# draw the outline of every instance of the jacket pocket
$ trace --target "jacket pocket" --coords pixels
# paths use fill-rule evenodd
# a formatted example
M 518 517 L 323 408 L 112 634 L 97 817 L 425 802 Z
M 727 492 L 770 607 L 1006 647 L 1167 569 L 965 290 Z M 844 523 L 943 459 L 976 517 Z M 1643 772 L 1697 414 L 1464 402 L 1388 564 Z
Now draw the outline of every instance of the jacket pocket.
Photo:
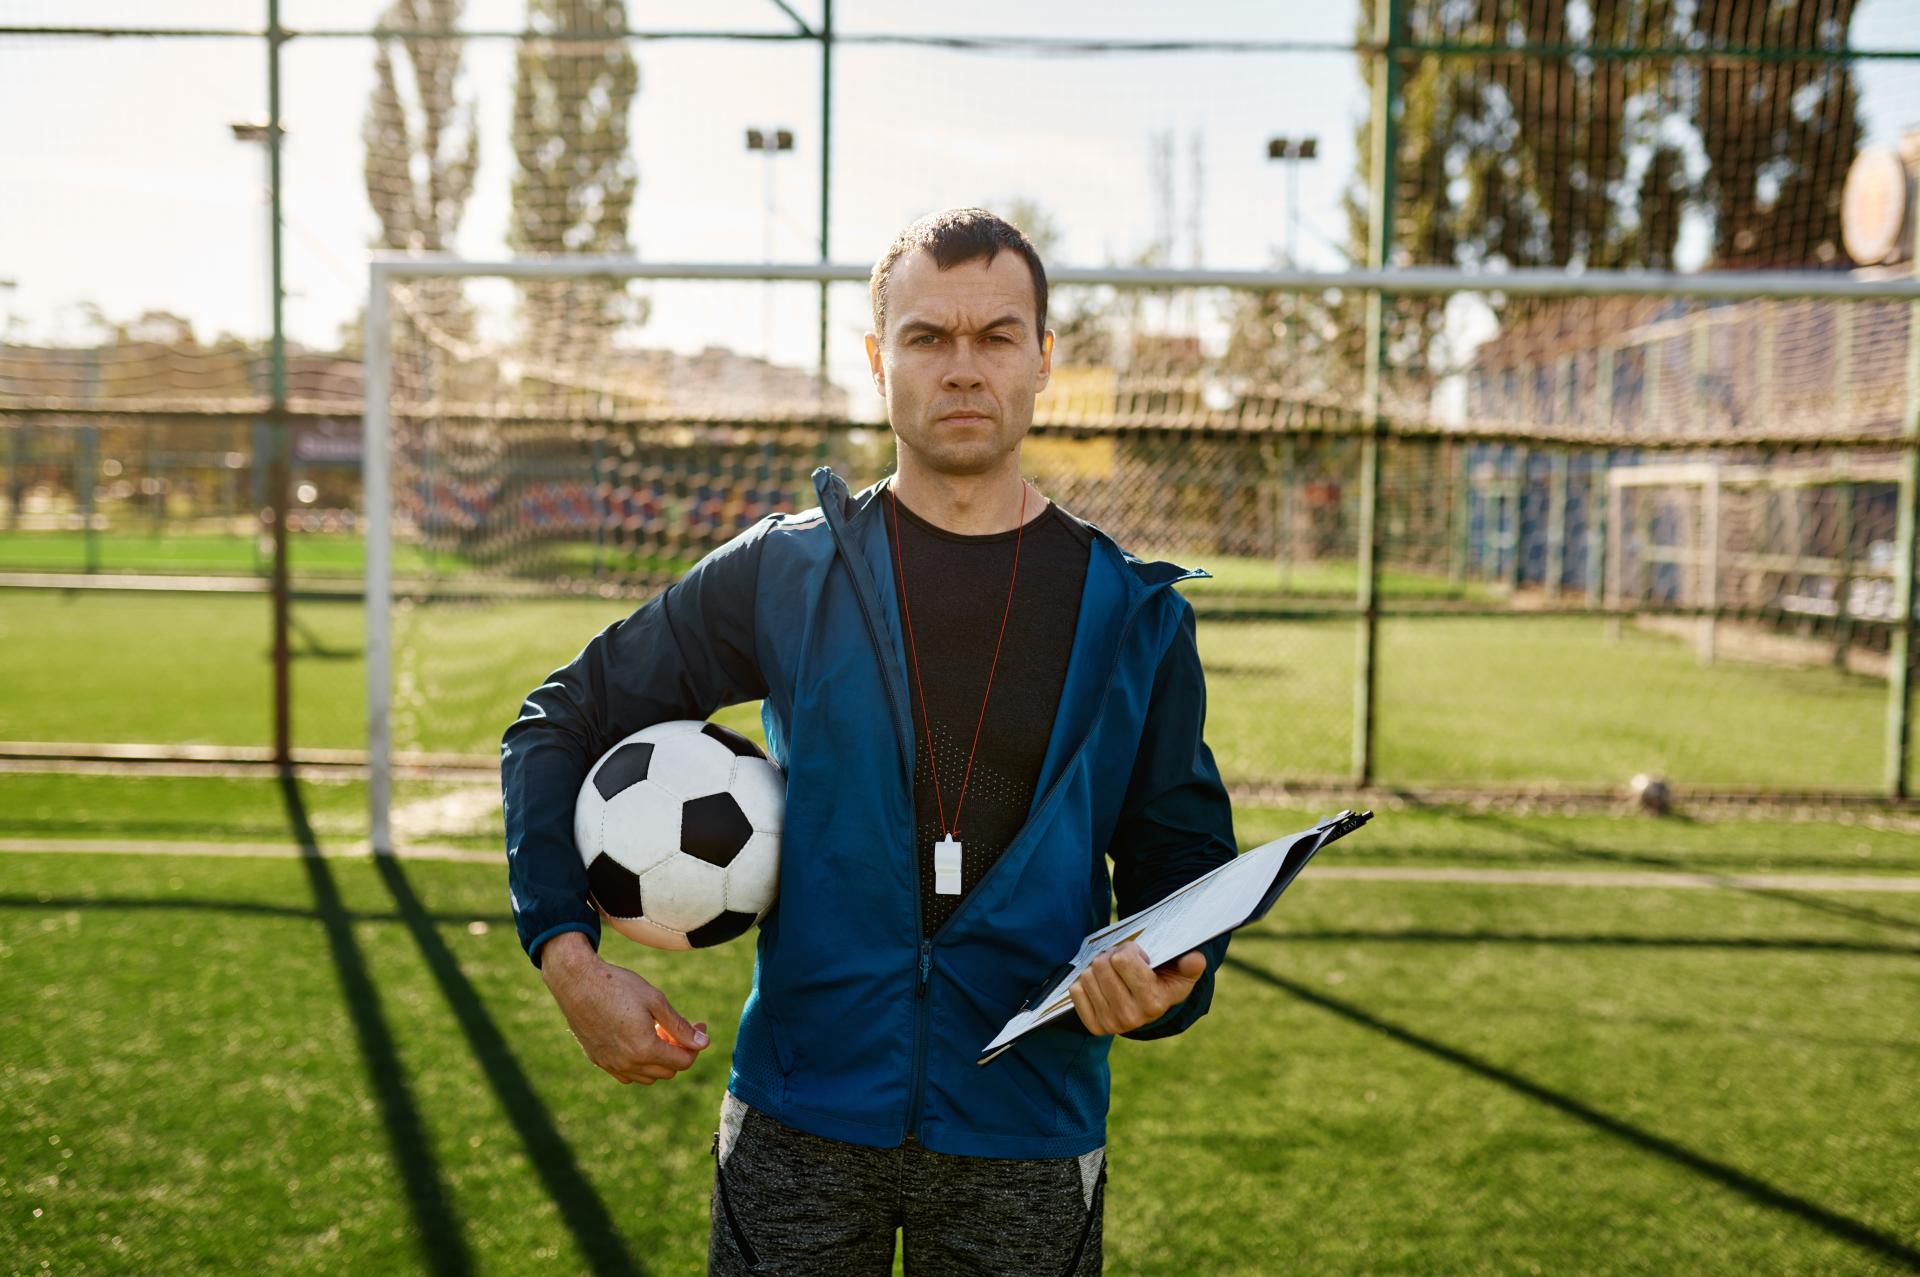
M 715 1177 L 717 1194 L 729 1238 L 749 1271 L 757 1270 L 760 1262 L 758 1255 L 742 1229 L 732 1198 L 727 1179 L 725 1164 L 721 1157 L 721 1135 L 717 1131 L 713 1137 L 712 1149 L 715 1160 Z
M 1094 1227 L 1100 1219 L 1104 1205 L 1104 1187 L 1107 1180 L 1107 1167 L 1103 1151 L 1101 1164 L 1082 1228 L 1068 1264 L 1062 1271 L 1062 1277 L 1074 1277 L 1078 1273 L 1085 1258 Z

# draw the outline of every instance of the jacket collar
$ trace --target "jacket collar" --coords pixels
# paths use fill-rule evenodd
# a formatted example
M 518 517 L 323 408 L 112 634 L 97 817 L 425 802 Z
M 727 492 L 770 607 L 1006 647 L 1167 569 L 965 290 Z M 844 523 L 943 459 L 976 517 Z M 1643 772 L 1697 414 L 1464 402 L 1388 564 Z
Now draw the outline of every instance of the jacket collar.
M 879 507 L 881 491 L 891 486 L 892 476 L 888 476 L 853 494 L 845 481 L 828 467 L 822 465 L 813 472 L 814 487 L 824 514 L 831 508 L 838 522 L 854 535 L 860 535 L 872 512 Z M 1060 512 L 1087 530 L 1097 544 L 1103 545 L 1126 565 L 1125 579 L 1140 591 L 1155 590 L 1185 580 L 1211 577 L 1204 569 L 1184 567 L 1170 562 L 1141 560 L 1121 547 L 1098 526 L 1062 508 Z

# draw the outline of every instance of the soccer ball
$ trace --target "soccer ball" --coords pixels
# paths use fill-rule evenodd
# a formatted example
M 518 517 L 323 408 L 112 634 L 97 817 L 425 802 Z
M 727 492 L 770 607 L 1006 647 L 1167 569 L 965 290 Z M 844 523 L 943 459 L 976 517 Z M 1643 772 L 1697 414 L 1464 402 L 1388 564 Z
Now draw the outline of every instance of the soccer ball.
M 596 762 L 578 793 L 573 829 L 596 905 L 616 930 L 641 943 L 665 950 L 710 947 L 742 935 L 765 916 L 776 895 L 784 797 L 783 775 L 752 741 L 722 726 L 696 721 L 671 721 L 650 726 L 623 739 Z
M 1672 792 L 1668 782 L 1657 774 L 1640 773 L 1635 775 L 1629 783 L 1629 790 L 1633 803 L 1644 812 L 1655 815 L 1667 815 L 1672 808 Z

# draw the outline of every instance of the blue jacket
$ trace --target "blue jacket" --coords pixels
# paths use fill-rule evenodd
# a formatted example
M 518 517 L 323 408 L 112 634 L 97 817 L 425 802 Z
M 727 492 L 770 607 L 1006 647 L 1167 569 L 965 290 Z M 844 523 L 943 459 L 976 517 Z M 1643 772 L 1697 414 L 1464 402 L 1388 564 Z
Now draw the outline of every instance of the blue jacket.
M 937 1152 L 1005 1158 L 1066 1157 L 1104 1143 L 1110 1037 L 1089 1035 L 1072 1016 L 1043 1028 L 985 1067 L 979 1051 L 1087 933 L 1109 922 L 1114 893 L 1124 914 L 1149 904 L 1235 855 L 1228 800 L 1202 733 L 1204 690 L 1190 605 L 1170 586 L 1199 573 L 1131 558 L 1096 528 L 1063 692 L 1027 824 L 930 941 L 922 938 L 911 779 L 915 745 L 881 484 L 854 495 L 825 468 L 815 473 L 819 509 L 764 520 L 705 558 L 673 587 L 603 633 L 531 695 L 502 742 L 510 891 L 521 941 L 535 961 L 544 941 L 565 930 L 600 931 L 570 827 L 575 794 L 592 762 L 622 736 L 659 720 L 707 717 L 720 706 L 761 698 L 769 752 L 788 777 L 779 898 L 760 929 L 753 987 L 742 1012 L 728 1087 L 742 1100 L 788 1126 L 851 1143 L 888 1148 L 910 1138 Z M 1207 945 L 1208 971 L 1185 1002 L 1130 1037 L 1179 1033 L 1206 1011 L 1226 938 Z

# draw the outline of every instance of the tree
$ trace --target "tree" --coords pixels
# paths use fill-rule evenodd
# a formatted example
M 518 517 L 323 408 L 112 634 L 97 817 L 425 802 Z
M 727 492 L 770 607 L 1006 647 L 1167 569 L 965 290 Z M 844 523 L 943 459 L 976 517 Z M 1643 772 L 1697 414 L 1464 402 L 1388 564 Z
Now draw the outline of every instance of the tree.
M 515 164 L 509 244 L 519 253 L 621 253 L 629 250 L 628 219 L 638 179 L 628 136 L 630 111 L 639 86 L 638 68 L 627 40 L 625 0 L 529 0 L 528 35 L 518 51 L 512 136 Z M 603 350 L 615 326 L 643 318 L 645 309 L 619 285 L 600 281 L 542 282 L 522 287 L 523 320 L 531 352 L 549 367 L 588 362 Z
M 1718 265 L 1803 264 L 1832 259 L 1838 241 L 1839 192 L 1860 136 L 1853 79 L 1845 63 L 1831 62 L 1574 56 L 1428 57 L 1411 62 L 1403 83 L 1395 198 L 1394 257 L 1409 264 L 1673 268 L 1685 216 L 1701 217 L 1710 228 L 1709 258 Z M 1812 49 L 1849 25 L 1856 0 L 1786 0 L 1767 6 L 1743 0 L 1705 0 L 1683 7 L 1661 0 L 1533 0 L 1525 5 L 1486 2 L 1464 6 L 1417 0 L 1403 10 L 1407 29 L 1438 39 L 1623 50 L 1638 46 Z M 1360 173 L 1348 202 L 1352 242 L 1366 245 L 1365 173 Z M 1362 0 L 1362 31 L 1371 31 L 1374 0 Z M 1373 60 L 1362 59 L 1363 76 L 1372 79 Z
M 1707 259 L 1718 267 L 1805 266 L 1837 257 L 1839 193 L 1860 136 L 1856 89 L 1847 64 L 1814 57 L 1781 60 L 1522 54 L 1486 56 L 1429 55 L 1402 62 L 1390 259 L 1398 264 L 1485 267 L 1675 268 L 1687 225 L 1701 228 Z M 1820 50 L 1844 37 L 1857 0 L 1783 0 L 1771 5 L 1725 0 L 1676 5 L 1667 0 L 1406 0 L 1400 42 L 1505 44 L 1547 48 L 1728 47 Z M 1390 310 L 1388 337 L 1395 367 L 1416 373 L 1447 364 L 1445 299 L 1402 298 Z M 1360 170 L 1345 200 L 1353 260 L 1366 260 L 1369 173 Z M 1270 300 L 1244 305 L 1235 325 L 1242 362 L 1270 351 L 1260 329 L 1274 309 Z M 1362 0 L 1359 31 L 1370 40 L 1377 0 Z M 1339 328 L 1358 328 L 1356 299 L 1340 307 Z M 1360 344 L 1341 343 L 1356 379 Z M 1538 309 L 1489 299 L 1496 313 Z M 1372 121 L 1359 126 L 1361 154 L 1368 153 Z M 1361 76 L 1371 84 L 1375 59 L 1362 55 Z
M 364 178 L 369 200 L 381 224 L 379 242 L 384 248 L 422 252 L 442 252 L 450 245 L 473 189 L 478 161 L 474 100 L 461 101 L 457 92 L 465 41 L 456 39 L 408 39 L 401 42 L 409 81 L 404 91 L 393 57 L 393 37 L 376 41 L 375 82 L 363 128 L 365 147 Z M 391 0 L 379 23 L 389 29 L 451 30 L 458 26 L 465 0 Z
M 375 244 L 387 250 L 441 252 L 450 248 L 475 184 L 478 156 L 474 98 L 459 96 L 463 39 L 385 39 L 376 40 L 373 87 L 363 125 L 363 177 L 368 199 L 381 225 Z M 426 397 L 447 392 L 446 371 L 458 360 L 473 332 L 472 315 L 458 280 L 413 280 L 401 290 L 401 325 L 394 351 L 398 378 Z M 444 31 L 456 29 L 465 0 L 390 0 L 379 22 L 386 29 Z M 343 344 L 358 344 L 360 332 L 343 330 Z

